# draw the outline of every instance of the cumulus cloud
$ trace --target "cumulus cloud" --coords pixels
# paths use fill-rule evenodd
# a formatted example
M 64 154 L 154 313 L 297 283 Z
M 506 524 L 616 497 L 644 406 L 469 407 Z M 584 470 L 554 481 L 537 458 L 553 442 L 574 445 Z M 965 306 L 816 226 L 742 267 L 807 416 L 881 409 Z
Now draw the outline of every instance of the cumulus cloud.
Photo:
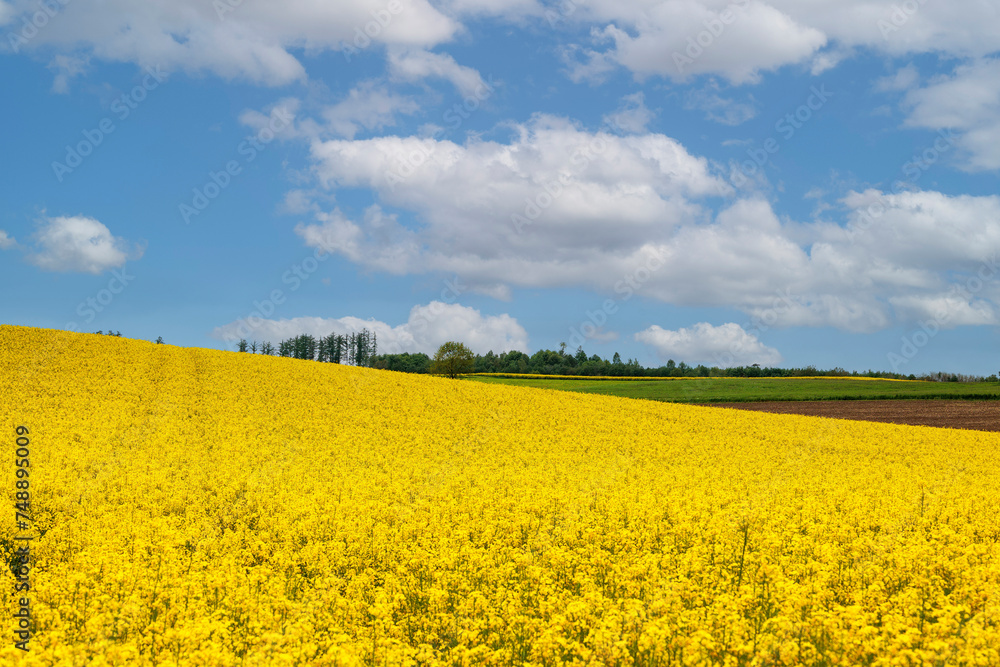
M 107 61 L 129 62 L 191 72 L 209 72 L 227 79 L 242 79 L 264 85 L 282 85 L 307 78 L 305 68 L 295 52 L 361 51 L 372 44 L 410 55 L 399 57 L 393 66 L 402 77 L 441 76 L 465 90 L 477 74 L 446 56 L 428 51 L 452 40 L 465 29 L 464 20 L 520 23 L 529 20 L 558 31 L 563 25 L 592 34 L 592 43 L 560 46 L 571 56 L 571 76 L 598 78 L 614 67 L 624 67 L 641 77 L 653 75 L 679 80 L 705 74 L 719 75 L 734 83 L 756 83 L 762 74 L 791 64 L 810 68 L 817 75 L 858 50 L 869 49 L 895 56 L 932 52 L 959 58 L 980 58 L 997 52 L 1000 15 L 990 3 L 888 3 L 871 0 L 669 0 L 591 0 L 585 3 L 542 3 L 536 0 L 398 0 L 400 11 L 392 13 L 384 0 L 342 0 L 333 4 L 305 0 L 271 3 L 255 0 L 234 3 L 193 0 L 150 0 L 140 3 L 123 0 L 76 0 L 65 5 L 38 35 L 18 48 L 58 50 Z M 10 24 L 37 10 L 36 2 L 0 2 L 0 24 Z
M 821 31 L 829 38 L 846 47 L 865 47 L 896 56 L 922 52 L 938 52 L 960 57 L 976 57 L 997 51 L 997 36 L 1000 29 L 1000 15 L 988 3 L 937 3 L 920 1 L 908 3 L 887 3 L 868 0 L 821 0 L 805 3 L 798 0 L 769 0 L 770 4 L 802 23 Z
M 464 96 L 471 96 L 479 94 L 484 90 L 485 84 L 478 71 L 472 68 L 460 65 L 450 55 L 434 53 L 424 50 L 411 50 L 401 51 L 393 50 L 389 55 L 389 71 L 394 80 L 409 82 L 417 82 L 427 78 L 439 78 L 449 81 Z
M 993 325 L 1000 321 L 997 304 L 979 298 L 967 287 L 964 293 L 960 288 L 947 293 L 925 295 L 911 295 L 889 298 L 890 302 L 902 320 L 924 323 L 937 328 L 944 329 L 965 326 Z
M 324 336 L 334 332 L 345 334 L 367 329 L 376 334 L 379 353 L 422 352 L 431 355 L 445 342 L 455 340 L 463 342 L 476 353 L 483 354 L 491 350 L 498 353 L 513 350 L 528 351 L 528 334 L 516 319 L 507 314 L 485 316 L 478 310 L 455 303 L 434 302 L 413 307 L 406 322 L 395 326 L 379 321 L 348 317 L 336 318 L 304 317 L 289 319 L 273 320 L 250 316 L 216 328 L 211 335 L 217 339 L 232 342 L 242 339 L 277 342 L 302 334 Z
M 351 90 L 346 99 L 323 110 L 322 115 L 328 128 L 333 134 L 351 139 L 361 130 L 376 131 L 395 125 L 397 116 L 417 113 L 421 108 L 412 98 L 392 92 L 385 86 L 373 81 L 368 81 Z
M 282 138 L 303 137 L 309 135 L 297 124 L 301 103 L 298 99 L 289 97 L 280 100 L 267 108 L 266 113 L 255 110 L 244 110 L 239 117 L 239 122 L 259 132 L 266 130 L 272 131 L 280 129 L 276 136 Z
M 892 92 L 905 91 L 910 89 L 918 82 L 920 77 L 919 71 L 914 65 L 910 64 L 897 71 L 894 75 L 882 78 L 876 81 L 876 90 L 883 92 Z
M 861 47 L 895 56 L 932 52 L 961 58 L 986 56 L 1000 49 L 1000 16 L 989 3 L 885 3 L 868 0 L 784 0 L 752 1 L 680 0 L 673 2 L 651 3 L 644 0 L 591 0 L 566 18 L 595 26 L 593 48 L 576 47 L 575 76 L 599 76 L 615 65 L 623 66 L 639 76 L 657 75 L 679 80 L 706 74 L 720 75 L 733 83 L 754 83 L 762 73 L 788 65 L 809 66 L 814 75 L 832 68 Z
M 8 235 L 6 231 L 0 229 L 0 250 L 5 250 L 13 248 L 17 246 L 16 240 Z
M 511 288 L 584 287 L 605 294 L 635 294 L 675 305 L 732 307 L 778 326 L 831 326 L 854 332 L 873 332 L 918 317 L 921 311 L 910 305 L 940 294 L 976 271 L 988 254 L 1000 251 L 1000 197 L 953 197 L 935 192 L 852 192 L 840 202 L 845 224 L 780 220 L 766 200 L 749 196 L 732 201 L 712 216 L 705 200 L 732 193 L 710 165 L 659 133 L 621 136 L 586 132 L 563 120 L 542 116 L 516 130 L 509 143 L 469 140 L 465 145 L 416 137 L 383 137 L 361 141 L 313 142 L 315 173 L 321 188 L 360 187 L 372 189 L 378 198 L 359 221 L 339 210 L 321 212 L 295 229 L 309 246 L 328 249 L 366 268 L 398 275 L 445 272 L 462 276 L 474 291 L 509 299 Z M 969 302 L 970 314 L 954 320 L 986 322 L 997 312 Z M 1000 297 L 991 286 L 975 298 L 993 303 Z
M 720 94 L 718 86 L 710 85 L 703 89 L 690 91 L 685 100 L 685 108 L 703 111 L 708 119 L 724 125 L 737 126 L 757 116 L 757 109 L 752 97 L 745 101 L 725 97 Z
M 46 218 L 35 236 L 36 251 L 28 255 L 29 261 L 44 270 L 60 272 L 74 272 L 98 274 L 111 269 L 123 266 L 127 260 L 140 258 L 144 252 L 141 248 L 121 238 L 113 236 L 108 228 L 96 219 L 82 216 Z
M 546 10 L 535 0 L 445 0 L 440 3 L 451 15 L 490 16 L 501 16 L 511 20 L 529 16 L 540 16 L 549 14 L 553 10 Z
M 931 191 L 915 191 L 890 194 L 871 189 L 862 192 L 850 192 L 843 202 L 851 211 L 849 226 L 850 245 L 831 243 L 831 247 L 840 247 L 842 256 L 854 248 L 864 256 L 877 257 L 888 264 L 904 267 L 918 267 L 930 272 L 973 271 L 979 268 L 985 260 L 1000 251 L 1000 196 L 951 196 Z
M 371 43 L 414 48 L 430 47 L 451 39 L 461 26 L 456 19 L 444 15 L 427 0 L 398 0 L 401 11 L 392 14 L 383 0 L 344 0 L 334 3 L 319 3 L 308 0 L 290 0 L 280 3 L 247 0 L 241 3 L 207 2 L 200 0 L 150 0 L 139 3 L 123 0 L 76 0 L 67 4 L 24 48 L 77 50 L 102 60 L 127 62 L 195 72 L 209 72 L 227 79 L 241 79 L 264 85 L 282 85 L 306 78 L 305 67 L 290 51 L 304 48 L 309 53 L 363 48 Z M 37 10 L 34 3 L 23 2 L 16 6 L 19 14 Z
M 355 223 L 337 212 L 318 217 L 318 224 L 300 227 L 298 231 L 311 245 L 326 236 L 336 251 L 369 267 L 411 273 L 442 270 L 473 278 L 478 291 L 505 294 L 505 284 L 556 286 L 607 278 L 609 272 L 626 272 L 647 255 L 643 240 L 667 234 L 684 223 L 705 219 L 705 210 L 691 199 L 726 194 L 732 190 L 713 172 L 707 161 L 690 155 L 678 142 L 659 134 L 619 136 L 584 132 L 563 119 L 539 117 L 528 125 L 516 127 L 517 136 L 509 144 L 469 140 L 465 145 L 419 137 L 383 137 L 361 141 L 331 141 L 312 144 L 316 175 L 323 188 L 362 187 L 376 191 L 380 205 L 410 210 L 427 223 L 420 231 L 401 226 L 372 209 L 363 223 Z
M 89 64 L 89 59 L 70 55 L 58 54 L 52 58 L 49 64 L 49 69 L 55 71 L 56 75 L 53 81 L 52 92 L 59 94 L 67 94 L 69 91 L 69 82 L 77 76 L 85 72 Z
M 7 2 L 0 0 L 0 26 L 5 25 L 11 21 L 17 14 L 17 10 L 12 5 Z
M 781 363 L 782 357 L 778 351 L 761 343 L 755 335 L 747 332 L 739 325 L 730 322 L 717 327 L 703 321 L 690 328 L 681 328 L 677 330 L 667 330 L 655 325 L 634 335 L 635 339 L 652 347 L 664 359 L 673 359 L 691 364 L 703 363 L 723 367 L 757 364 L 764 366 L 775 366 Z
M 592 0 L 586 3 L 541 3 L 536 0 L 398 0 L 399 12 L 391 12 L 384 0 L 343 0 L 334 4 L 295 0 L 277 4 L 255 0 L 233 3 L 192 0 L 151 0 L 139 4 L 125 0 L 74 0 L 59 11 L 34 38 L 17 47 L 71 53 L 76 57 L 150 65 L 276 86 L 306 79 L 306 68 L 297 55 L 343 50 L 350 58 L 363 49 L 386 47 L 390 54 L 390 72 L 404 82 L 431 77 L 445 78 L 466 94 L 477 85 L 478 72 L 433 49 L 452 40 L 464 30 L 463 20 L 517 23 L 533 21 L 557 31 L 567 25 L 575 36 L 581 28 L 592 37 L 588 44 L 562 44 L 573 79 L 599 79 L 617 67 L 625 67 L 639 77 L 660 76 L 682 81 L 705 74 L 718 75 L 735 84 L 758 82 L 762 74 L 792 64 L 809 68 L 816 75 L 864 48 L 896 56 L 931 52 L 959 58 L 982 58 L 1000 50 L 1000 16 L 989 3 L 886 3 L 869 0 L 670 0 Z M 23 0 L 0 3 L 0 22 L 9 24 L 36 10 L 36 3 Z M 54 88 L 64 89 L 73 72 L 60 68 Z
M 641 91 L 624 97 L 622 103 L 616 111 L 605 116 L 603 120 L 606 125 L 626 133 L 639 134 L 647 132 L 649 123 L 654 119 L 655 115 L 651 110 L 646 107 L 644 95 Z
M 368 208 L 360 225 L 349 220 L 338 208 L 331 213 L 319 212 L 315 215 L 319 224 L 307 225 L 299 222 L 294 231 L 304 239 L 307 246 L 339 254 L 354 262 L 363 264 L 367 267 L 392 274 L 401 275 L 422 271 L 418 263 L 421 248 L 415 234 L 398 223 L 395 215 L 386 215 L 378 204 Z
M 1000 170 L 1000 58 L 989 58 L 958 67 L 953 75 L 932 82 L 907 94 L 905 102 L 910 111 L 907 126 L 933 129 L 950 128 L 957 133 L 956 143 L 962 154 L 961 165 L 970 171 Z
M 637 1 L 617 3 L 603 1 L 592 4 L 587 15 L 593 19 L 612 21 L 598 33 L 601 41 L 610 42 L 614 46 L 601 54 L 640 76 L 659 75 L 682 81 L 697 75 L 709 73 L 718 74 L 736 84 L 757 82 L 762 73 L 785 65 L 807 61 L 826 44 L 827 38 L 821 31 L 797 21 L 790 15 L 766 3 L 741 0 L 725 7 L 722 3 L 687 0 L 683 2 L 641 3 Z

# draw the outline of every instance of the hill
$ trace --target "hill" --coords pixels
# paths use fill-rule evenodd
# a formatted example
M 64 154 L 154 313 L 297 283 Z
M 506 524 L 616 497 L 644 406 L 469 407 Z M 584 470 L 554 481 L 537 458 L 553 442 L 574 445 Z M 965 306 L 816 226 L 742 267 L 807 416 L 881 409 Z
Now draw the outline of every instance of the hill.
M 1000 642 L 997 606 L 1000 471 L 994 463 L 1000 435 L 767 414 L 458 381 L 331 364 L 168 346 L 116 338 L 5 326 L 0 328 L 0 410 L 6 422 L 2 464 L 10 501 L 28 492 L 31 520 L 19 528 L 12 515 L 0 528 L 7 586 L 30 580 L 31 651 L 0 647 L 3 664 L 335 664 L 680 664 L 737 662 L 855 665 L 887 657 L 901 662 L 990 663 Z M 29 542 L 31 561 L 22 568 L 15 550 Z M 18 452 L 15 429 L 22 426 L 27 441 Z M 19 609 L 17 597 L 8 596 L 8 619 Z

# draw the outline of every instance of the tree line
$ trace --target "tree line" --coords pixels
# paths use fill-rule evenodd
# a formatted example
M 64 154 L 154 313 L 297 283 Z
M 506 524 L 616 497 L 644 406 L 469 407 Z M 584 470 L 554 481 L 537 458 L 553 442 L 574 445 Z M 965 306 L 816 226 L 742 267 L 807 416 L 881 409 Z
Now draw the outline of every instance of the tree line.
M 377 353 L 377 338 L 376 333 L 365 329 L 347 334 L 332 333 L 326 336 L 315 337 L 309 334 L 303 334 L 281 341 L 276 348 L 271 342 L 263 342 L 240 340 L 238 344 L 238 352 L 275 356 L 359 366 L 370 366 Z
M 762 367 L 757 364 L 724 368 L 703 365 L 690 365 L 682 361 L 678 363 L 672 359 L 658 367 L 644 367 L 635 359 L 623 361 L 617 351 L 609 361 L 597 355 L 587 355 L 581 346 L 574 354 L 567 353 L 565 344 L 561 344 L 559 350 L 540 350 L 530 355 L 516 350 L 499 354 L 491 351 L 484 355 L 477 354 L 473 356 L 470 373 L 497 373 L 582 376 L 641 377 L 854 377 L 962 382 L 997 381 L 996 374 L 988 377 L 939 373 L 916 376 L 883 371 L 849 372 L 839 367 L 825 370 L 810 366 L 799 368 Z M 372 359 L 371 367 L 413 373 L 434 373 L 434 360 L 424 353 L 380 354 Z
M 495 354 L 492 350 L 485 355 L 474 354 L 469 372 L 488 373 L 630 377 L 858 377 L 971 383 L 1000 381 L 997 374 L 983 376 L 942 372 L 906 375 L 883 371 L 849 372 L 839 367 L 823 371 L 811 365 L 801 368 L 762 367 L 757 364 L 724 368 L 701 365 L 694 366 L 672 360 L 659 367 L 643 367 L 635 358 L 623 362 L 617 351 L 609 361 L 597 355 L 587 355 L 580 346 L 573 355 L 566 352 L 566 344 L 562 343 L 559 350 L 540 350 L 531 355 L 518 351 Z M 321 337 L 303 334 L 281 341 L 276 348 L 269 342 L 239 340 L 238 351 L 251 353 L 362 366 L 402 372 L 430 374 L 436 372 L 434 359 L 423 353 L 377 354 L 377 334 L 366 329 L 345 335 L 334 333 Z M 110 330 L 93 333 L 121 337 L 120 332 Z M 164 344 L 163 337 L 158 337 L 155 343 Z

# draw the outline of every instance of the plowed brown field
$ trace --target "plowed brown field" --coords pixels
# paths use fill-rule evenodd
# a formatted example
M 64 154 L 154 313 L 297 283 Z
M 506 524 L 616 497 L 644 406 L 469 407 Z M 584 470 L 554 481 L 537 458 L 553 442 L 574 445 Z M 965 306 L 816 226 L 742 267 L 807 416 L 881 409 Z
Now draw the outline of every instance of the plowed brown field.
M 709 405 L 716 407 L 724 407 L 778 413 L 807 415 L 866 421 L 990 431 L 1000 431 L 1000 401 L 927 400 L 910 399 L 906 400 L 849 400 L 728 403 L 714 403 Z

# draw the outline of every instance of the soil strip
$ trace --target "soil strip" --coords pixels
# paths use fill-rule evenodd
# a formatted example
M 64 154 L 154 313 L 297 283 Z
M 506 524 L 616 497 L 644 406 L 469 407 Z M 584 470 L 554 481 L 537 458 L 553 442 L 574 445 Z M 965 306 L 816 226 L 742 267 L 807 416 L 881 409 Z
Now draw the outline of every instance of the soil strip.
M 932 400 L 910 399 L 906 400 L 841 400 L 819 401 L 787 401 L 704 404 L 713 407 L 723 407 L 783 414 L 794 414 L 890 423 L 1000 432 L 1000 401 Z

